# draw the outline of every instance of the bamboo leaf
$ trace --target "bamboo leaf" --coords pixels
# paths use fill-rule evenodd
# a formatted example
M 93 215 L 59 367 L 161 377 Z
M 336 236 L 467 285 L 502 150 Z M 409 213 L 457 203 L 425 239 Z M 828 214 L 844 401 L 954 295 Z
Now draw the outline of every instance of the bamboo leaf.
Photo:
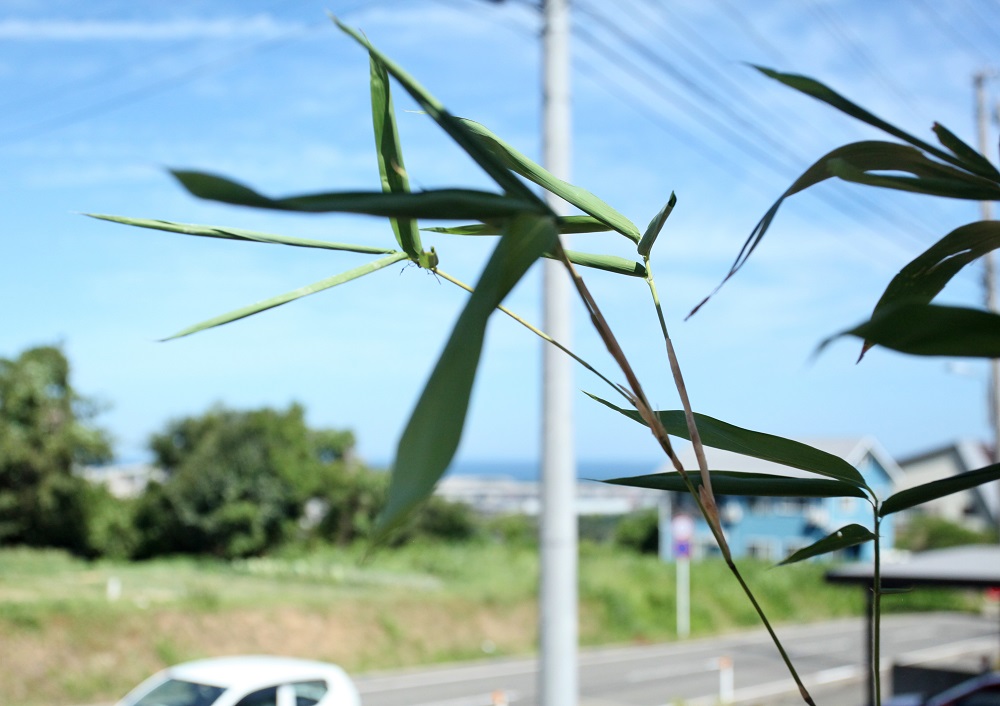
M 851 524 L 843 527 L 811 545 L 797 551 L 778 564 L 779 566 L 795 563 L 803 560 L 855 546 L 877 539 L 872 531 L 859 524 Z
M 222 226 L 187 224 L 160 220 L 144 219 L 98 214 L 82 214 L 92 218 L 149 229 L 205 237 L 287 245 L 300 247 L 324 249 L 371 254 L 392 254 L 396 250 L 360 245 L 338 243 L 272 234 Z
M 561 198 L 567 202 L 604 223 L 614 230 L 638 243 L 640 236 L 638 229 L 629 219 L 590 192 L 560 179 L 524 155 L 484 126 L 471 120 L 463 119 L 461 121 L 470 132 L 480 139 L 485 148 L 493 154 L 510 169 Z
M 968 170 L 994 181 L 1000 180 L 1000 171 L 983 155 L 977 150 L 963 141 L 956 135 L 939 123 L 935 122 L 932 128 L 942 145 L 951 151 L 963 164 Z
M 968 200 L 989 200 L 1000 199 L 1000 186 L 984 178 L 961 173 L 959 178 L 942 177 L 938 178 L 910 177 L 875 174 L 856 168 L 846 160 L 836 159 L 829 162 L 829 171 L 839 178 L 849 182 L 928 195 Z
M 879 516 L 883 517 L 896 512 L 990 482 L 1000 479 L 1000 464 L 993 464 L 983 468 L 963 473 L 947 478 L 934 481 L 898 492 L 885 500 L 879 510 Z
M 489 316 L 542 253 L 555 246 L 557 235 L 552 219 L 526 214 L 511 220 L 507 231 L 496 247 L 458 320 L 405 428 L 398 445 L 387 502 L 378 520 L 379 530 L 383 535 L 401 521 L 407 513 L 431 494 L 436 483 L 451 462 L 460 441 Z
M 556 218 L 556 225 L 559 234 L 575 234 L 580 233 L 603 232 L 611 230 L 610 226 L 591 216 L 568 216 Z M 451 227 L 428 227 L 422 228 L 423 231 L 455 235 L 472 236 L 490 236 L 502 234 L 504 225 L 501 221 L 493 223 L 482 223 Z
M 402 218 L 430 218 L 446 220 L 487 220 L 493 218 L 506 218 L 525 212 L 540 212 L 537 203 L 494 193 L 463 189 L 444 189 L 410 193 L 354 192 L 332 192 L 271 199 L 241 184 L 220 176 L 199 172 L 178 170 L 171 172 L 191 194 L 200 198 L 232 204 L 276 210 L 317 213 L 343 212 Z
M 929 159 L 917 149 L 900 144 L 881 141 L 862 141 L 838 147 L 816 161 L 776 200 L 751 232 L 721 283 L 689 313 L 688 318 L 694 314 L 731 278 L 741 269 L 766 234 L 784 201 L 791 196 L 836 176 L 836 170 L 843 170 L 845 164 L 861 172 L 876 171 L 909 173 L 926 180 L 939 179 L 962 180 L 971 186 L 987 188 L 988 181 Z
M 677 201 L 676 195 L 672 192 L 668 202 L 652 220 L 649 224 L 638 245 L 637 250 L 640 256 L 645 258 L 649 256 L 653 245 L 667 219 L 675 206 Z
M 939 158 L 961 166 L 961 161 L 936 147 L 900 129 L 869 112 L 820 82 L 805 76 L 779 72 L 762 66 L 751 65 L 765 75 L 798 91 L 826 103 L 852 117 L 875 127 Z
M 709 474 L 714 493 L 718 495 L 766 496 L 773 497 L 855 497 L 867 499 L 866 493 L 853 484 L 842 480 L 821 478 L 799 478 L 788 476 L 718 470 L 710 470 Z M 687 492 L 687 486 L 679 473 L 670 472 L 614 479 L 603 481 L 610 484 L 679 492 Z M 689 474 L 689 479 L 696 490 L 703 484 L 700 474 Z
M 814 473 L 846 482 L 860 489 L 867 489 L 866 483 L 858 470 L 846 461 L 832 454 L 794 440 L 738 427 L 702 414 L 695 413 L 696 425 L 704 445 L 729 451 Z M 690 440 L 683 410 L 657 411 L 656 413 L 667 432 L 671 435 Z M 645 424 L 638 412 L 621 408 L 590 393 L 586 393 L 594 400 L 640 423 Z
M 615 256 L 586 253 L 576 251 L 566 250 L 565 252 L 569 260 L 575 264 L 582 266 L 601 270 L 617 274 L 635 277 L 646 277 L 646 268 L 641 263 Z M 543 257 L 553 259 L 558 259 L 556 255 L 546 252 Z
M 907 301 L 927 304 L 967 265 L 1000 246 L 1000 223 L 993 221 L 982 221 L 958 227 L 904 267 L 891 281 L 874 308 L 873 314 Z M 866 341 L 861 356 L 872 346 Z
M 360 32 L 332 18 L 335 24 L 343 31 L 368 50 L 370 55 L 379 60 L 385 67 L 388 73 L 393 76 L 430 117 L 508 194 L 533 205 L 523 210 L 553 215 L 544 203 L 525 185 L 493 154 L 484 148 L 480 143 L 461 122 L 446 110 L 444 106 L 413 77 L 371 44 Z M 475 220 L 474 216 L 467 220 Z
M 174 340 L 204 330 L 220 326 L 261 312 L 356 279 L 406 259 L 405 253 L 399 252 L 307 286 L 241 308 L 207 320 L 183 330 L 163 340 Z
M 1000 357 L 1000 316 L 982 310 L 908 302 L 886 307 L 873 314 L 872 318 L 855 327 L 832 336 L 821 343 L 817 352 L 821 351 L 834 340 L 843 336 L 856 336 L 869 343 L 914 355 L 995 358 Z
M 410 192 L 408 180 L 405 170 L 390 88 L 388 73 L 384 65 L 374 55 L 370 55 L 370 76 L 373 123 L 379 170 L 383 192 L 390 193 L 396 192 L 403 193 Z M 419 230 L 415 221 L 409 218 L 390 218 L 391 227 L 400 246 L 412 260 L 417 261 L 422 253 Z

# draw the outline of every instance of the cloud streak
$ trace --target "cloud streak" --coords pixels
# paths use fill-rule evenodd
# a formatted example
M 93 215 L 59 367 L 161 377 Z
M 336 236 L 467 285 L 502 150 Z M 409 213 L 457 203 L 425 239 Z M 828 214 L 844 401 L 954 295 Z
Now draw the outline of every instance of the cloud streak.
M 266 14 L 260 14 L 248 18 L 180 19 L 165 21 L 100 21 L 0 19 L 0 40 L 71 42 L 82 41 L 127 41 L 245 38 L 271 38 L 306 29 L 306 24 L 280 21 Z

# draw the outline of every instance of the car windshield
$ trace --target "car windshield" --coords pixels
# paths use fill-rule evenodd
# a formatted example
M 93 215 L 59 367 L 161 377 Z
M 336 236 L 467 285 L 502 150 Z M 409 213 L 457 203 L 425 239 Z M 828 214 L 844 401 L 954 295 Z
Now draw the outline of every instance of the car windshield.
M 136 701 L 132 702 L 130 706 L 211 706 L 226 689 L 220 687 L 195 683 L 181 680 L 169 679 L 159 685 Z

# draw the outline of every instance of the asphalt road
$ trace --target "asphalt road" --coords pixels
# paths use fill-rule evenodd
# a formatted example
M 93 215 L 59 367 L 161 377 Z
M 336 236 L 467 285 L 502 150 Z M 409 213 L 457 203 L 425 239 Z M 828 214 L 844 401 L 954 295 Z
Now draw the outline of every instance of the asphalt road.
M 732 697 L 736 704 L 765 703 L 782 704 L 799 702 L 796 689 L 774 647 L 762 629 L 723 637 L 647 646 L 586 650 L 580 654 L 581 706 L 661 706 L 682 701 L 686 706 L 712 706 L 720 700 L 720 661 L 732 664 Z M 536 706 L 537 665 L 532 659 L 503 659 L 439 668 L 366 675 L 356 678 L 364 706 L 488 706 L 505 703 L 518 706 Z M 863 680 L 864 624 L 859 618 L 802 626 L 779 627 L 778 633 L 794 663 L 820 706 L 858 706 L 865 703 Z M 973 654 L 997 654 L 999 640 L 997 619 L 947 613 L 883 617 L 883 664 L 887 669 L 893 661 L 917 662 L 952 659 Z

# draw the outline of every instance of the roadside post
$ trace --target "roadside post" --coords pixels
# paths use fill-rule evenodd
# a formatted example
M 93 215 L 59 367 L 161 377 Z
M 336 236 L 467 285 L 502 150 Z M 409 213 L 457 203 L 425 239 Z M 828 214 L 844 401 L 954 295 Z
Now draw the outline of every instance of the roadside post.
M 673 552 L 676 568 L 676 586 L 677 634 L 679 638 L 687 638 L 690 633 L 690 570 L 689 565 L 694 527 L 694 523 L 691 517 L 685 514 L 678 514 L 671 520 L 671 531 L 673 543 Z

